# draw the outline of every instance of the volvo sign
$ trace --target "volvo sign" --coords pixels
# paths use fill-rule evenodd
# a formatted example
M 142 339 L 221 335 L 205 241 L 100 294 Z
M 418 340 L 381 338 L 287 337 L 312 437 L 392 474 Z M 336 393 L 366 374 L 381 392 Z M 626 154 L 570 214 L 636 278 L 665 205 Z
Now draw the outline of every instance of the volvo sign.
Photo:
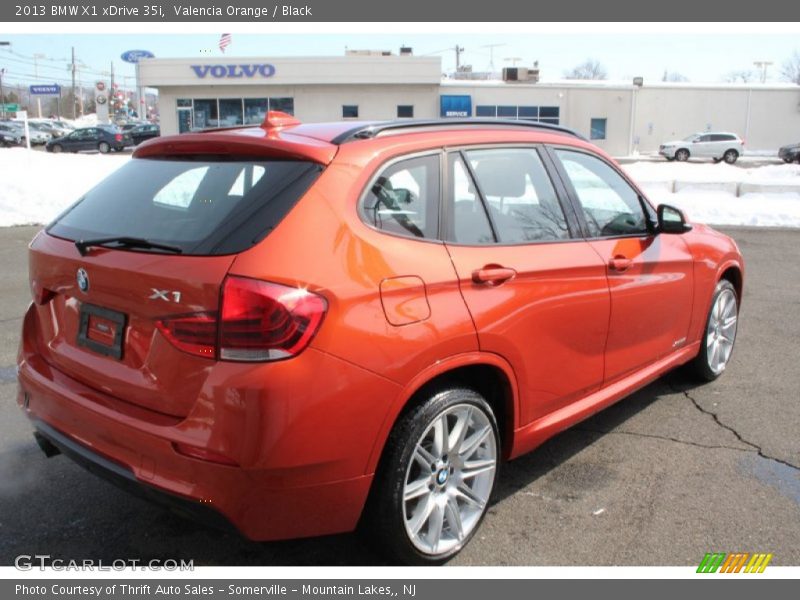
M 33 85 L 29 86 L 29 90 L 31 95 L 47 96 L 59 96 L 61 92 L 60 86 L 56 84 L 51 85 Z
M 139 62 L 143 59 L 151 58 L 155 58 L 155 56 L 152 52 L 145 50 L 130 50 L 125 52 L 121 55 L 121 59 L 126 62 L 135 64 Z
M 220 79 L 252 78 L 257 77 L 266 78 L 274 76 L 276 70 L 273 64 L 224 64 L 202 65 L 191 65 L 190 67 L 198 78 L 205 78 L 209 76 L 213 78 Z

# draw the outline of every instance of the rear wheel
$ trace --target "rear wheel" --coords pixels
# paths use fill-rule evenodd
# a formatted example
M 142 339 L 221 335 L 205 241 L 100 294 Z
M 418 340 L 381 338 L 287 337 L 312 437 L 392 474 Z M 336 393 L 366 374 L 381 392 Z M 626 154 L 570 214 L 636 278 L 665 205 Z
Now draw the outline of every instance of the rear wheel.
M 716 286 L 698 356 L 690 364 L 691 370 L 702 380 L 711 381 L 720 376 L 724 371 L 731 357 L 735 341 L 738 324 L 738 298 L 734 287 L 728 280 L 721 280 Z
M 685 149 L 679 149 L 675 154 L 675 159 L 680 162 L 684 162 L 688 160 L 690 155 L 689 151 Z
M 63 149 L 61 145 L 59 144 L 55 144 L 51 147 L 51 151 L 54 153 L 61 153 Z
M 723 156 L 723 160 L 728 164 L 734 164 L 737 160 L 740 154 L 736 150 L 730 149 L 725 152 Z
M 471 389 L 449 388 L 432 395 L 423 403 L 401 418 L 391 434 L 365 517 L 366 529 L 381 550 L 387 551 L 402 562 L 410 564 L 439 564 L 454 556 L 468 543 L 485 515 L 497 476 L 499 449 L 499 434 L 492 409 L 481 395 Z
M 107 142 L 100 142 L 98 145 L 98 149 L 100 153 L 106 154 L 110 151 L 111 147 Z

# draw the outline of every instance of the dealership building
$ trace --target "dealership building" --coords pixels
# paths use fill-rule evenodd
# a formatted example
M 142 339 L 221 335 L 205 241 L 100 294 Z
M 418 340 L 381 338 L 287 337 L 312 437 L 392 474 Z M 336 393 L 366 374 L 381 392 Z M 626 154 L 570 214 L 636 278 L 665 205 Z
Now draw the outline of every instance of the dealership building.
M 200 128 L 260 123 L 267 110 L 285 110 L 305 122 L 415 118 L 439 118 L 476 117 L 520 119 L 557 124 L 575 129 L 615 156 L 656 151 L 660 143 L 701 131 L 732 131 L 745 139 L 747 150 L 772 151 L 787 143 L 800 141 L 800 86 L 785 84 L 702 84 L 651 82 L 638 80 L 627 83 L 584 81 L 537 82 L 525 68 L 505 70 L 505 80 L 443 79 L 440 57 L 414 56 L 405 48 L 400 55 L 371 52 L 351 52 L 341 57 L 239 57 L 142 60 L 139 65 L 140 85 L 158 89 L 162 134 L 172 134 Z

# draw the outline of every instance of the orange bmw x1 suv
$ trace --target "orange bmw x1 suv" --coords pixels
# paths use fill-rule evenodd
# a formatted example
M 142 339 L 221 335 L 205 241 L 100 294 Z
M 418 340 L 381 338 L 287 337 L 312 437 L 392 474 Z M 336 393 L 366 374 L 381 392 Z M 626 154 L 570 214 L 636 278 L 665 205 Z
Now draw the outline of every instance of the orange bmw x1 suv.
M 304 124 L 283 113 L 269 113 L 262 125 L 167 137 L 143 143 L 129 162 L 82 197 L 35 237 L 30 246 L 31 303 L 24 320 L 19 360 L 19 404 L 32 421 L 39 444 L 48 455 L 62 453 L 135 492 L 261 541 L 351 531 L 360 523 L 402 562 L 439 563 L 455 555 L 473 537 L 489 505 L 500 463 L 530 451 L 547 439 L 685 362 L 708 381 L 723 373 L 733 349 L 743 278 L 743 259 L 732 239 L 700 224 L 688 224 L 679 210 L 665 205 L 655 208 L 607 155 L 568 129 L 536 123 L 477 120 Z

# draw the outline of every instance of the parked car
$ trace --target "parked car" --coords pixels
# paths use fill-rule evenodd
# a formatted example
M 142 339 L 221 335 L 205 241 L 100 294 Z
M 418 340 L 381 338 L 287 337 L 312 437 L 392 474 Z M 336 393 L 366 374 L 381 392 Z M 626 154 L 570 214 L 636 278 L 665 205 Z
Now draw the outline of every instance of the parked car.
M 729 164 L 734 164 L 743 153 L 744 142 L 737 134 L 725 132 L 704 132 L 691 135 L 681 140 L 667 142 L 659 146 L 659 154 L 670 160 L 685 161 L 691 157 L 696 158 L 710 158 L 717 162 L 724 161 Z
M 76 152 L 86 150 L 97 150 L 102 153 L 107 153 L 112 150 L 121 151 L 127 146 L 133 145 L 133 141 L 130 135 L 112 126 L 96 126 L 77 129 L 63 137 L 53 140 L 46 145 L 47 151 L 58 153 L 63 151 Z
M 50 134 L 51 138 L 55 139 L 56 138 L 61 137 L 70 131 L 58 126 L 51 122 L 46 120 L 29 120 L 29 127 L 30 127 L 39 131 Z
M 130 129 L 129 132 L 134 144 L 137 145 L 144 141 L 160 136 L 160 129 L 158 125 L 148 124 L 139 125 Z
M 784 162 L 789 163 L 796 162 L 800 162 L 800 143 L 796 144 L 793 144 L 781 147 L 779 150 L 778 155 Z
M 26 141 L 24 125 L 21 121 L 15 121 L 8 120 L 0 122 L 0 130 L 8 132 L 20 137 L 21 143 L 22 145 L 26 145 Z M 44 145 L 52 139 L 51 135 L 45 132 L 29 126 L 29 132 L 31 145 Z
M 18 403 L 32 421 L 38 442 L 48 456 L 62 452 L 123 484 L 259 541 L 351 531 L 361 522 L 380 547 L 406 563 L 440 563 L 457 554 L 474 535 L 490 504 L 500 461 L 515 458 L 682 364 L 706 382 L 723 375 L 733 351 L 743 280 L 743 258 L 732 239 L 666 205 L 655 207 L 607 154 L 566 128 L 522 121 L 457 120 L 303 124 L 287 114 L 270 112 L 262 126 L 158 138 L 136 149 L 131 159 L 33 238 L 29 252 L 32 302 L 24 318 L 18 365 Z
M 22 145 L 22 137 L 13 132 L 0 128 L 0 146 L 7 148 L 8 147 Z

